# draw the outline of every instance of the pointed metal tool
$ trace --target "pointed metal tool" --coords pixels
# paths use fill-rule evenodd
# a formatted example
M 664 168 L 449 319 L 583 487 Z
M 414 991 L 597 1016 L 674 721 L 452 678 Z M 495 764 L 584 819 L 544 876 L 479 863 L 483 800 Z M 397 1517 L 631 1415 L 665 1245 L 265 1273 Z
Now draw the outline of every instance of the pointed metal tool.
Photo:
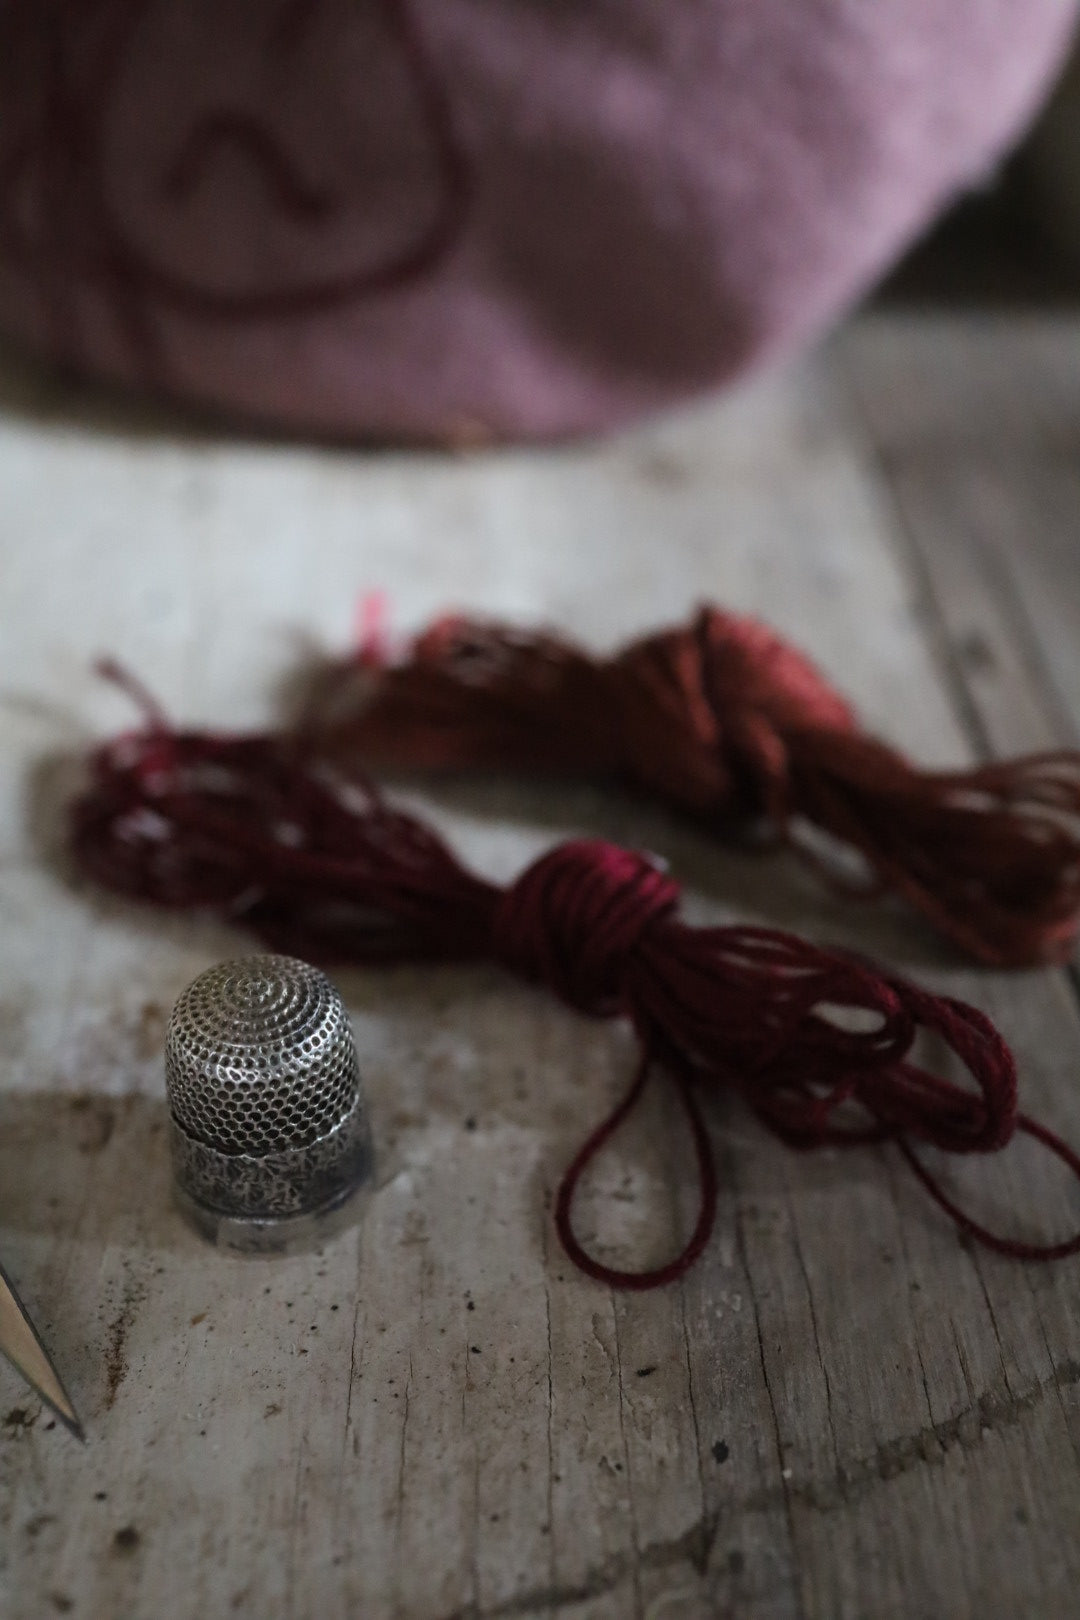
M 0 1351 L 77 1438 L 85 1441 L 84 1432 L 75 1410 L 56 1369 L 44 1346 L 9 1277 L 0 1264 Z

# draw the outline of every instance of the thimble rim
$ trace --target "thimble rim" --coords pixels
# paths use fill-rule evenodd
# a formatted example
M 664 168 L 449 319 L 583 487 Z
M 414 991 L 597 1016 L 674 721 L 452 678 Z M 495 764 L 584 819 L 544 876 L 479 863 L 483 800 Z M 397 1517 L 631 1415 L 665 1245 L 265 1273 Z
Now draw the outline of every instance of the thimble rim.
M 209 1217 L 268 1222 L 290 1219 L 334 1206 L 372 1174 L 372 1143 L 363 1097 L 358 1095 L 347 1115 L 315 1142 L 263 1154 L 223 1153 L 192 1135 L 174 1117 L 170 1122 L 170 1145 L 175 1189 Z

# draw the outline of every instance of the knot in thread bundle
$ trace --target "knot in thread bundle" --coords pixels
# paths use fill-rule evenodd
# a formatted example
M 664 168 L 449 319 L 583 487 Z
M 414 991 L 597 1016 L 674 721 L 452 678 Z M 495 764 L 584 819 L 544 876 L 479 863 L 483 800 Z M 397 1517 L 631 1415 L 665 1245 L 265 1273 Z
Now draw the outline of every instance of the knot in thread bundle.
M 855 730 L 855 712 L 808 657 L 760 621 L 709 606 L 701 609 L 691 627 L 700 662 L 700 678 L 715 714 L 742 718 L 743 724 L 756 718 L 780 737 L 800 729 Z M 686 631 L 670 632 L 677 644 L 683 640 Z M 622 656 L 634 657 L 633 646 Z
M 617 773 L 669 800 L 674 792 L 685 808 L 706 813 L 766 813 L 782 821 L 790 814 L 791 738 L 817 730 L 851 733 L 855 728 L 854 712 L 803 654 L 757 621 L 710 607 L 702 609 L 690 626 L 672 629 L 632 642 L 609 662 L 604 700 L 618 743 Z
M 1017 1112 L 1015 1065 L 1006 1043 L 982 1013 L 953 999 L 937 997 L 838 952 L 823 950 L 782 931 L 751 927 L 692 928 L 675 916 L 679 887 L 648 858 L 600 841 L 573 841 L 542 856 L 507 890 L 470 873 L 431 827 L 390 805 L 366 779 L 334 773 L 289 741 L 271 736 L 226 737 L 175 731 L 143 700 L 149 724 L 94 753 L 89 784 L 71 808 L 71 843 L 80 869 L 109 889 L 173 908 L 208 907 L 250 927 L 270 948 L 318 963 L 497 960 L 595 1017 L 627 1016 L 640 1039 L 641 1057 L 629 1093 L 587 1140 L 563 1178 L 556 1201 L 556 1227 L 569 1256 L 588 1274 L 619 1287 L 648 1288 L 680 1277 L 708 1243 L 717 1203 L 715 1161 L 699 1098 L 723 1090 L 738 1093 L 769 1130 L 799 1148 L 893 1141 L 929 1192 L 962 1230 L 994 1250 L 1031 1259 L 1057 1258 L 1080 1250 L 1080 1236 L 1055 1244 L 1028 1244 L 988 1232 L 951 1201 L 915 1154 L 913 1141 L 958 1153 L 995 1152 L 1019 1129 L 1035 1137 L 1080 1177 L 1080 1158 L 1046 1128 Z M 617 1271 L 586 1253 L 570 1218 L 575 1188 L 584 1169 L 637 1102 L 654 1068 L 669 1076 L 690 1126 L 700 1190 L 699 1216 L 684 1249 L 667 1265 L 645 1272 Z M 922 1067 L 911 1055 L 920 1028 L 940 1037 L 967 1069 L 971 1084 L 959 1084 Z
M 356 657 L 336 667 L 304 717 L 303 733 L 313 747 L 340 765 L 428 770 L 484 769 L 622 782 L 655 797 L 719 834 L 741 823 L 791 845 L 836 887 L 861 896 L 891 889 L 975 959 L 1003 967 L 1062 960 L 1072 948 L 1080 919 L 1080 753 L 1063 751 L 949 772 L 920 771 L 891 748 L 858 730 L 851 708 L 806 657 L 756 620 L 707 607 L 687 623 L 635 640 L 609 658 L 596 658 L 558 635 L 460 618 L 441 618 L 418 638 L 402 663 L 385 663 L 379 637 L 367 637 Z M 837 854 L 857 856 L 865 872 L 855 880 Z
M 497 902 L 492 928 L 493 953 L 512 971 L 548 986 L 566 1003 L 593 1016 L 612 1016 L 628 1010 L 626 996 L 629 963 L 650 925 L 674 912 L 680 893 L 679 886 L 646 857 L 603 842 L 580 840 L 558 846 L 530 866 Z

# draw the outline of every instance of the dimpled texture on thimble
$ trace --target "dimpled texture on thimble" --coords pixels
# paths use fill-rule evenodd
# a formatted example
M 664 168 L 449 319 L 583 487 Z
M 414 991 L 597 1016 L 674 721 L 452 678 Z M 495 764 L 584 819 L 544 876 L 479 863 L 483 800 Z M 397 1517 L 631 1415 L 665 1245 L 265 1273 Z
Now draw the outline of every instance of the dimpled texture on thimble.
M 173 1118 L 191 1136 L 222 1153 L 262 1155 L 305 1146 L 318 1140 L 339 1124 L 358 1100 L 359 1077 L 351 1026 L 339 993 L 322 972 L 294 958 L 263 955 L 220 964 L 197 977 L 179 997 L 167 1027 L 165 1049 L 166 1085 Z

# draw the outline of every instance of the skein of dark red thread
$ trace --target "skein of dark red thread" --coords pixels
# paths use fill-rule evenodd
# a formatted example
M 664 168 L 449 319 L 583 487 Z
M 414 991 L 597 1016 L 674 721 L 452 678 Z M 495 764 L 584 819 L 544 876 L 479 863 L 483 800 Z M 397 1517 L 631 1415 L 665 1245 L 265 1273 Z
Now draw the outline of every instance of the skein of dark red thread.
M 1080 914 L 1080 752 L 1062 751 L 950 772 L 918 770 L 891 748 L 859 731 L 851 708 L 805 656 L 758 622 L 707 606 L 688 623 L 633 641 L 609 658 L 597 658 L 559 636 L 464 618 L 444 617 L 418 637 L 402 662 L 387 664 L 371 642 L 329 673 L 322 700 L 313 702 L 303 722 L 313 746 L 343 765 L 448 771 L 480 769 L 623 781 L 721 833 L 737 825 L 762 826 L 818 864 L 830 881 L 860 895 L 893 890 L 974 958 L 1000 967 L 1063 960 L 1074 946 Z M 808 829 L 862 858 L 868 882 L 843 885 Z
M 592 1276 L 618 1287 L 651 1287 L 680 1277 L 708 1242 L 716 1212 L 716 1172 L 698 1098 L 722 1086 L 737 1091 L 769 1129 L 795 1147 L 896 1141 L 937 1202 L 972 1236 L 1007 1254 L 1047 1259 L 1080 1251 L 1080 1237 L 1042 1247 L 995 1236 L 957 1210 L 916 1157 L 912 1143 L 930 1144 L 960 1154 L 1004 1148 L 1018 1127 L 1035 1136 L 1080 1176 L 1080 1159 L 1045 1128 L 1017 1115 L 1015 1064 L 1003 1040 L 982 1013 L 775 930 L 755 927 L 691 928 L 677 919 L 678 885 L 649 858 L 600 841 L 577 840 L 548 851 L 505 890 L 467 871 L 435 831 L 393 807 L 362 777 L 332 771 L 289 738 L 175 732 L 138 686 L 113 670 L 144 708 L 145 727 L 98 748 L 90 762 L 90 782 L 71 807 L 71 846 L 81 871 L 113 891 L 174 908 L 210 908 L 249 927 L 270 947 L 326 963 L 495 960 L 592 1017 L 627 1017 L 643 1053 L 630 1093 L 590 1137 L 567 1171 L 557 1198 L 557 1228 L 571 1258 Z M 671 1076 L 692 1130 L 702 1203 L 692 1236 L 676 1259 L 653 1272 L 619 1272 L 589 1257 L 572 1231 L 573 1192 L 584 1169 L 636 1103 L 652 1070 Z M 911 1048 L 919 1028 L 938 1033 L 969 1070 L 974 1090 L 952 1083 L 911 1061 Z M 872 1027 L 845 1028 L 831 1009 L 857 1010 Z

